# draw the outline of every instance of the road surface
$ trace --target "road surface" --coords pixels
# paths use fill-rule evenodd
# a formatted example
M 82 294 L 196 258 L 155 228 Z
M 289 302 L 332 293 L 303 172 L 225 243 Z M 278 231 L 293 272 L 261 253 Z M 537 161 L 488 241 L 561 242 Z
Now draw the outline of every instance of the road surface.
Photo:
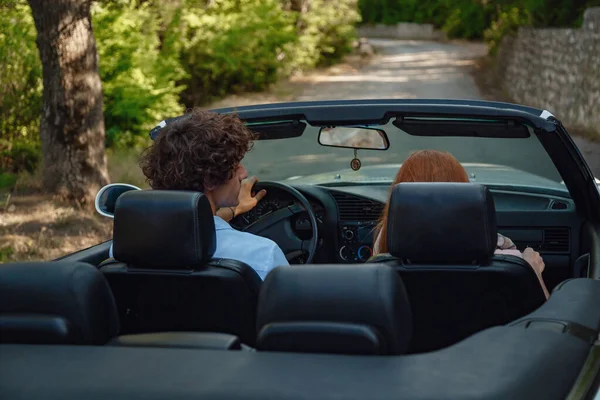
M 359 69 L 335 75 L 310 75 L 299 82 L 304 87 L 295 100 L 365 99 L 384 98 L 436 98 L 481 99 L 481 95 L 469 71 L 476 58 L 487 53 L 485 44 L 469 43 L 443 43 L 420 41 L 370 40 L 378 53 L 369 64 Z M 400 163 L 414 150 L 428 148 L 450 151 L 462 162 L 506 165 L 556 180 L 560 179 L 550 160 L 536 139 L 505 140 L 474 138 L 426 138 L 410 136 L 397 131 L 389 132 L 391 147 L 388 151 L 366 150 L 357 153 L 364 166 L 385 163 Z M 354 155 L 352 150 L 320 146 L 317 142 L 317 129 L 307 131 L 300 138 L 257 142 L 253 151 L 246 156 L 244 163 L 250 174 L 256 175 L 262 180 L 278 180 L 296 176 L 302 176 L 348 168 Z

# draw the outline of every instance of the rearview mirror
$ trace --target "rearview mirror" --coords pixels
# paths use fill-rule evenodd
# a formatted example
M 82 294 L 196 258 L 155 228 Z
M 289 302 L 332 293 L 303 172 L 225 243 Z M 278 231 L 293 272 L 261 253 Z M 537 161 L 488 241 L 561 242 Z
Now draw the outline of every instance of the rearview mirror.
M 119 196 L 126 192 L 134 190 L 142 190 L 138 187 L 133 185 L 122 183 L 113 183 L 105 186 L 99 190 L 95 200 L 95 207 L 98 213 L 109 218 L 114 218 L 116 202 Z
M 360 149 L 385 150 L 389 149 L 389 140 L 384 130 L 369 127 L 356 126 L 354 127 L 322 127 L 319 132 L 318 143 L 325 146 Z

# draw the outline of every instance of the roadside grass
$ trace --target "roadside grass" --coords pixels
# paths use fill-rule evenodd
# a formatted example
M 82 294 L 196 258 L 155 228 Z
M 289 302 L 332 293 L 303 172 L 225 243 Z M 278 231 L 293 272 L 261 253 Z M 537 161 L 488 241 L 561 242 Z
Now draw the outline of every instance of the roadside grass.
M 89 211 L 81 209 L 73 205 L 58 201 L 51 196 L 43 193 L 41 182 L 41 170 L 33 174 L 26 173 L 14 174 L 12 178 L 1 181 L 11 183 L 0 186 L 0 263 L 23 261 L 50 260 L 112 238 L 112 220 Z M 112 182 L 129 183 L 144 188 L 148 186 L 138 165 L 139 151 L 120 150 L 108 153 L 108 167 Z
M 117 150 L 111 150 L 107 152 L 108 164 L 108 169 L 112 184 L 113 183 L 128 183 L 143 188 L 149 188 L 138 162 L 141 151 L 139 150 L 127 149 L 121 149 Z
M 0 211 L 0 262 L 43 260 L 49 260 L 108 239 L 112 236 L 112 220 L 85 211 L 63 203 L 56 202 L 51 196 L 40 194 L 11 196 L 9 205 Z

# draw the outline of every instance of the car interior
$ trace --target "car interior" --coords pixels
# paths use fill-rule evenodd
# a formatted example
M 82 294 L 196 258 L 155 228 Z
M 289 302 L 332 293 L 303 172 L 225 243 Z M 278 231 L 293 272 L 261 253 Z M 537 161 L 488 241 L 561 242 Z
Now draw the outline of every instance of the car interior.
M 237 229 L 275 238 L 293 265 L 273 269 L 263 282 L 254 270 L 240 261 L 213 258 L 216 244 L 213 214 L 207 198 L 197 191 L 125 190 L 114 203 L 114 239 L 52 261 L 0 265 L 0 392 L 8 398 L 68 399 L 73 398 L 284 399 L 364 399 L 387 398 L 434 399 L 549 399 L 586 398 L 599 383 L 600 283 L 598 274 L 600 243 L 594 212 L 580 192 L 541 190 L 474 183 L 407 183 L 360 185 L 299 184 L 261 181 L 268 194 L 253 211 L 230 222 Z M 521 257 L 494 254 L 498 232 L 510 237 L 521 251 L 528 246 L 540 252 L 545 262 L 544 280 L 551 294 L 547 301 L 533 269 Z M 389 197 L 387 253 L 373 256 L 373 231 Z M 112 243 L 114 258 L 107 257 Z
M 493 256 L 497 218 L 490 190 L 478 184 L 400 184 L 395 187 L 391 198 L 389 255 L 374 258 L 370 263 L 342 264 L 312 264 L 275 268 L 263 283 L 252 269 L 234 260 L 210 259 L 215 247 L 211 208 L 203 194 L 190 192 L 134 191 L 121 195 L 115 211 L 114 258 L 96 266 L 69 260 L 1 265 L 0 270 L 0 331 L 2 355 L 11 359 L 10 367 L 0 362 L 0 374 L 14 387 L 25 378 L 17 373 L 25 368 L 41 382 L 40 388 L 58 381 L 72 393 L 81 393 L 94 374 L 108 394 L 131 390 L 135 396 L 166 395 L 165 388 L 140 383 L 148 375 L 179 376 L 193 365 L 197 378 L 186 382 L 182 397 L 269 398 L 277 386 L 277 397 L 309 398 L 319 387 L 344 393 L 348 399 L 367 396 L 372 383 L 386 394 L 405 394 L 413 398 L 507 398 L 558 398 L 568 392 L 600 330 L 600 282 L 586 278 L 570 278 L 555 286 L 547 303 L 534 273 L 517 256 Z M 130 381 L 101 372 L 110 364 L 123 366 Z M 302 376 L 316 383 L 295 393 Z M 223 385 L 209 388 L 204 383 L 220 378 Z M 436 385 L 426 385 L 424 375 L 437 380 Z M 40 372 L 58 359 L 60 366 Z M 372 358 L 390 357 L 377 366 Z M 177 229 L 168 230 L 169 221 L 177 221 Z M 35 352 L 22 348 L 35 343 Z M 540 378 L 545 385 L 529 385 Z M 289 383 L 283 389 L 272 382 Z M 343 354 L 345 362 L 335 362 Z M 158 363 L 147 362 L 155 356 Z

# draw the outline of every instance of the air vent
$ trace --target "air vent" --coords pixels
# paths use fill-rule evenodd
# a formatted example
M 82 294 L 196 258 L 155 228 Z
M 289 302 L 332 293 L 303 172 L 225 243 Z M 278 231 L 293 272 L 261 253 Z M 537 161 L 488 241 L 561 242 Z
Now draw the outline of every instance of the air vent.
M 554 252 L 568 252 L 570 248 L 570 232 L 568 228 L 548 228 L 544 230 L 543 251 Z
M 553 201 L 551 204 L 551 209 L 558 210 L 565 210 L 568 208 L 568 204 L 564 202 L 560 201 Z
M 379 219 L 384 209 L 384 205 L 376 201 L 344 193 L 330 191 L 337 204 L 339 212 L 339 217 L 341 221 L 373 221 Z

